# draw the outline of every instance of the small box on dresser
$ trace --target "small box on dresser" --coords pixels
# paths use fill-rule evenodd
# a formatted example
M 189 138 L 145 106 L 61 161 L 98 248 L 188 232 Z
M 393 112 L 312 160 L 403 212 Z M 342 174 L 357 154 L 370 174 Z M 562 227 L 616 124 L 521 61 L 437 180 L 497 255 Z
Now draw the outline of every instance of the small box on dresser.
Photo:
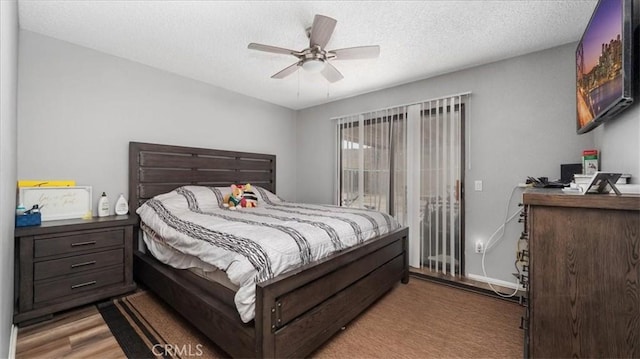
M 15 298 L 14 323 L 22 325 L 26 323 L 42 320 L 57 312 L 129 292 L 135 290 L 132 270 L 133 248 L 133 229 L 137 221 L 137 217 L 124 215 L 87 219 L 75 219 L 44 222 L 39 226 L 15 228 Z

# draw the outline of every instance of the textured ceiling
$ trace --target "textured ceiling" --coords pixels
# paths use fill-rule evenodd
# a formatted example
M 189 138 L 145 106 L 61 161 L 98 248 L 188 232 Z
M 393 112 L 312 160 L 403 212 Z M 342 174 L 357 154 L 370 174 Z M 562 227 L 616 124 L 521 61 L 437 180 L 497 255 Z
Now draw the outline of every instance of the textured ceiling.
M 21 28 L 97 50 L 171 72 L 292 109 L 300 109 L 364 93 L 394 86 L 579 40 L 596 4 L 596 0 L 403 1 L 89 1 L 19 0 L 19 20 Z M 364 45 L 380 45 L 381 53 L 378 59 L 332 61 L 344 76 L 343 80 L 330 84 L 318 75 L 301 70 L 282 80 L 270 79 L 271 75 L 296 62 L 296 57 L 248 50 L 247 45 L 252 42 L 299 50 L 309 46 L 305 30 L 311 24 L 316 13 L 337 19 L 337 26 L 327 46 L 327 50 Z

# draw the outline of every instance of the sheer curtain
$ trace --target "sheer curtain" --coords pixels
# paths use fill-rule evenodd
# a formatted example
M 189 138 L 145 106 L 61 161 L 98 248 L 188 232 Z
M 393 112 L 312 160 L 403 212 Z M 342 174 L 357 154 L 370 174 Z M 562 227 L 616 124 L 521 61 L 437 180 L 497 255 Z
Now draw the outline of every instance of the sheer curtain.
M 337 134 L 339 147 L 338 156 L 339 169 L 338 174 L 339 187 L 338 196 L 338 203 L 343 206 L 375 209 L 393 214 L 394 203 L 398 201 L 391 198 L 391 187 L 395 173 L 392 169 L 391 163 L 394 159 L 393 138 L 400 135 L 394 133 L 398 122 L 402 122 L 406 115 L 400 109 L 390 109 L 386 110 L 342 117 L 337 120 Z
M 465 104 L 470 94 L 463 94 L 336 118 L 338 151 L 337 162 L 337 200 L 340 205 L 381 210 L 391 214 L 402 224 L 410 227 L 410 262 L 412 266 L 454 275 L 463 273 L 463 179 L 465 150 L 464 145 Z

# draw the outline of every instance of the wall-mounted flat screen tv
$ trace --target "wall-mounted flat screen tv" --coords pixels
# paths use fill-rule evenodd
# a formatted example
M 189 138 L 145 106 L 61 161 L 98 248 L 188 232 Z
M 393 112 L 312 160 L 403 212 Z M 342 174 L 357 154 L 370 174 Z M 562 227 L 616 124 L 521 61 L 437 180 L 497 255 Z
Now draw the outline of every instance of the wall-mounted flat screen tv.
M 602 123 L 614 117 L 633 102 L 633 31 L 632 0 L 599 0 L 576 50 L 576 95 L 577 133 L 582 134 L 590 131 Z

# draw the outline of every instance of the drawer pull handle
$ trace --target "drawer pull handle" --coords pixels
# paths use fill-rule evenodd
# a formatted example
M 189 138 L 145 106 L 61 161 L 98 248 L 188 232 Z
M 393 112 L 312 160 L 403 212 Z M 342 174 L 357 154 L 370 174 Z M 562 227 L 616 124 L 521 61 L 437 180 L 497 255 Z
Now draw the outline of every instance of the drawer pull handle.
M 75 289 L 87 286 L 96 284 L 97 283 L 94 279 L 94 281 L 87 282 L 71 286 L 71 289 Z
M 74 264 L 71 265 L 71 268 L 76 268 L 84 266 L 91 265 L 95 264 L 97 262 L 95 260 L 91 261 L 85 262 Z
M 72 243 L 71 246 L 74 247 L 87 245 L 91 245 L 96 244 L 96 241 L 88 241 L 86 242 Z

